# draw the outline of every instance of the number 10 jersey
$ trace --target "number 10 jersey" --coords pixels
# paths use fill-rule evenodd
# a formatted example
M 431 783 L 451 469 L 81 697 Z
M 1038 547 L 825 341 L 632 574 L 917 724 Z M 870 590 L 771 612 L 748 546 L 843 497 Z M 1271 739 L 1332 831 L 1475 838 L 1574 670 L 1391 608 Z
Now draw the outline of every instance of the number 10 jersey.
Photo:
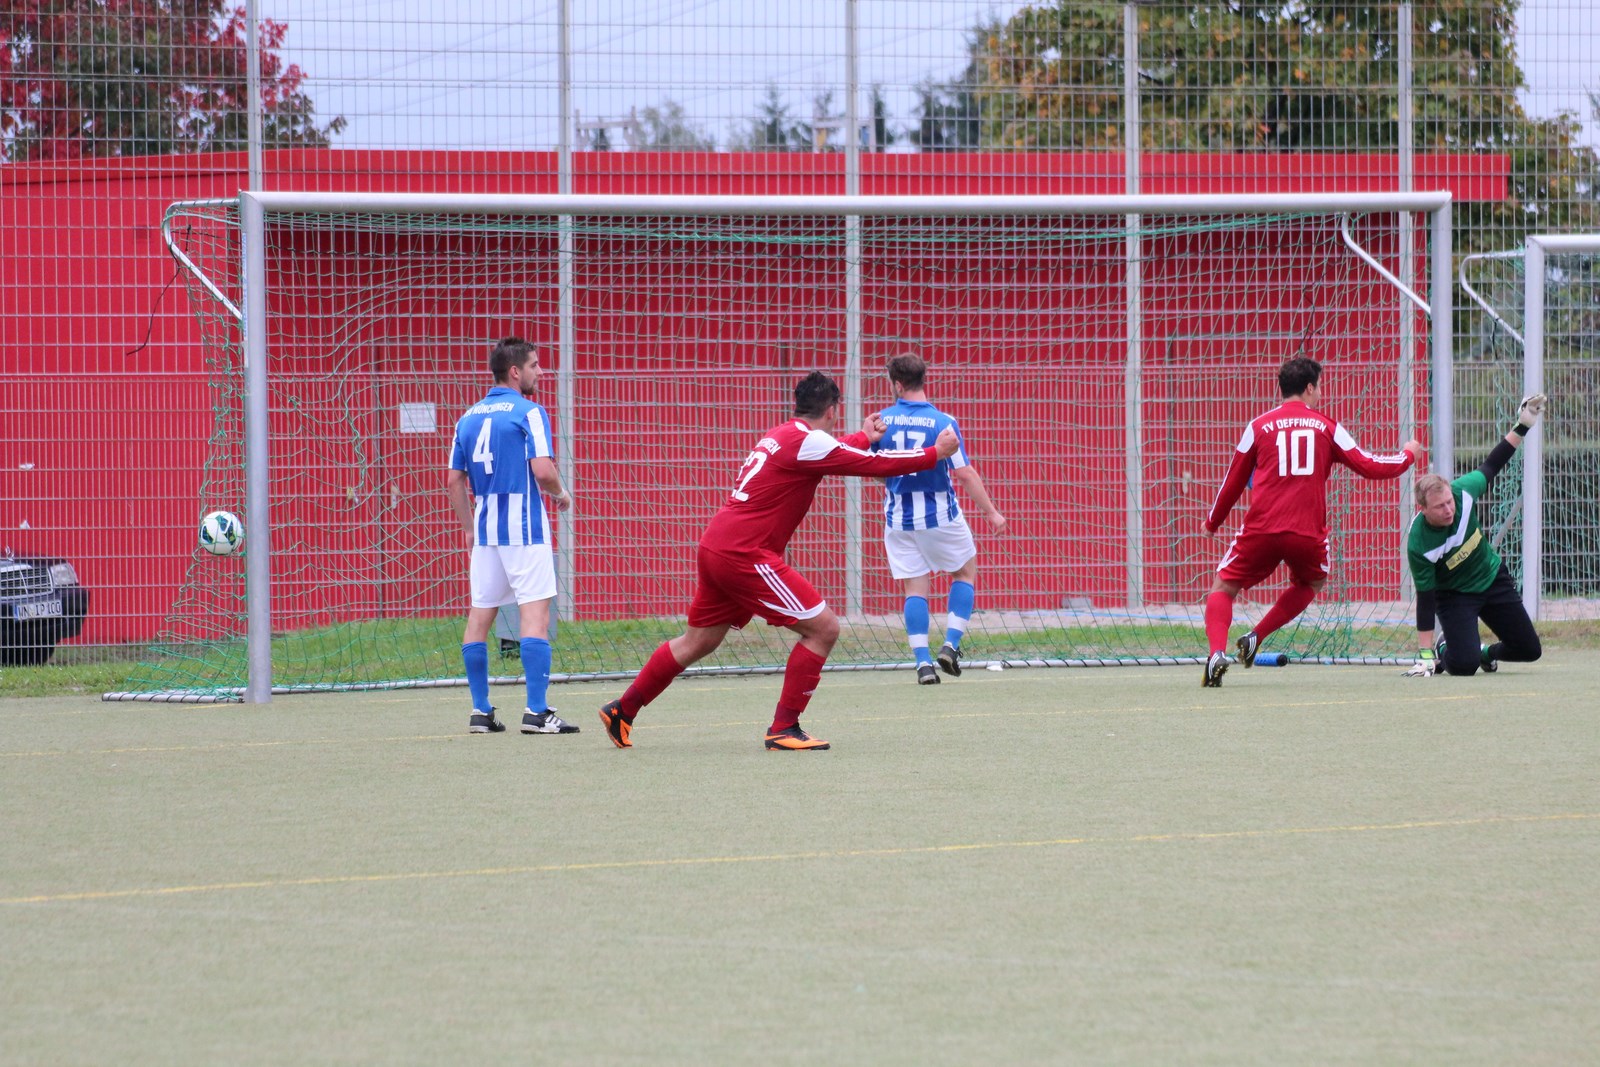
M 1253 496 L 1241 530 L 1253 533 L 1295 533 L 1322 538 L 1328 535 L 1326 485 L 1333 463 L 1345 465 L 1366 479 L 1396 479 L 1412 465 L 1413 457 L 1407 452 L 1376 456 L 1362 449 L 1342 425 L 1300 401 L 1290 400 L 1252 420 L 1246 427 L 1233 455 L 1231 465 L 1205 523 L 1207 530 L 1218 529 L 1248 484 Z

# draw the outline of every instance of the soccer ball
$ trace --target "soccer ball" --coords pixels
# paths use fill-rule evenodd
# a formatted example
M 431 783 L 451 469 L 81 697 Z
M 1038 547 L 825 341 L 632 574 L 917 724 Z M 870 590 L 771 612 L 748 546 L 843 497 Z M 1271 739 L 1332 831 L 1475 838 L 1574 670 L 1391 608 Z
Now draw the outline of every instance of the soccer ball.
M 245 537 L 244 527 L 238 517 L 231 512 L 218 510 L 206 514 L 202 520 L 199 532 L 199 542 L 201 547 L 213 555 L 224 556 L 234 554 L 242 547 Z

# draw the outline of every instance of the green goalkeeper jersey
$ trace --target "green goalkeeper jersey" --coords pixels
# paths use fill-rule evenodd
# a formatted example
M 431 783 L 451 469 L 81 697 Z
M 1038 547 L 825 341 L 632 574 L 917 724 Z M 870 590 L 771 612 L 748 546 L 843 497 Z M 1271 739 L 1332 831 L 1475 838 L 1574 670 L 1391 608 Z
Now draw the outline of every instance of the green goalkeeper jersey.
M 1417 591 L 1442 590 L 1466 593 L 1480 593 L 1492 583 L 1501 566 L 1500 556 L 1482 530 L 1476 514 L 1476 503 L 1487 490 L 1488 480 L 1479 469 L 1453 480 L 1450 485 L 1456 508 L 1455 520 L 1451 527 L 1440 528 L 1430 525 L 1420 511 L 1414 518 L 1408 536 L 1408 560 Z

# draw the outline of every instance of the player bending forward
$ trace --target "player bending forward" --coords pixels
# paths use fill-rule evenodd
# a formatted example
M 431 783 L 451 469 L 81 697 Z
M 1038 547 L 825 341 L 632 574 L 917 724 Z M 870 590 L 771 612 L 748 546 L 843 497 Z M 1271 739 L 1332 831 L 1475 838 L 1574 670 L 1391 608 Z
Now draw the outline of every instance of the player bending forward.
M 1291 582 L 1256 627 L 1237 640 L 1238 659 L 1249 669 L 1263 640 L 1296 618 L 1313 600 L 1328 576 L 1326 485 L 1333 462 L 1341 463 L 1367 479 L 1397 479 L 1421 457 L 1421 445 L 1414 440 L 1405 443 L 1400 454 L 1380 456 L 1365 453 L 1340 423 L 1313 409 L 1320 398 L 1321 365 L 1315 360 L 1298 356 L 1285 362 L 1277 375 L 1284 403 L 1252 420 L 1244 430 L 1223 485 L 1203 525 L 1214 536 L 1248 483 L 1253 486 L 1251 503 L 1240 529 L 1222 557 L 1204 608 L 1209 651 L 1202 687 L 1218 687 L 1229 665 L 1225 649 L 1236 596 L 1269 577 L 1281 562 L 1289 567 Z
M 1405 674 L 1426 677 L 1440 668 L 1452 675 L 1472 675 L 1478 670 L 1496 672 L 1499 661 L 1530 662 L 1540 659 L 1542 645 L 1507 566 L 1480 527 L 1475 506 L 1541 416 L 1546 397 L 1539 393 L 1521 401 L 1517 423 L 1476 470 L 1449 482 L 1436 473 L 1419 477 L 1414 490 L 1419 510 L 1409 529 L 1406 554 L 1417 592 L 1418 662 Z M 1489 645 L 1479 645 L 1478 625 L 1480 617 L 1499 640 Z M 1434 632 L 1436 613 L 1444 634 L 1435 647 Z
M 795 417 L 769 430 L 755 445 L 738 472 L 731 496 L 710 522 L 698 545 L 696 590 L 688 610 L 686 632 L 660 645 L 622 696 L 603 705 L 598 714 L 614 746 L 631 747 L 631 729 L 637 713 L 661 694 L 684 669 L 715 651 L 731 628 L 741 628 L 755 615 L 800 635 L 786 664 L 781 694 L 764 744 L 768 750 L 826 750 L 829 744 L 802 731 L 798 722 L 820 680 L 821 670 L 839 634 L 838 618 L 804 576 L 790 567 L 782 555 L 796 528 L 808 512 L 821 479 L 828 474 L 882 478 L 928 469 L 955 452 L 959 441 L 952 430 L 941 431 L 933 446 L 904 452 L 866 452 L 885 432 L 881 418 L 869 416 L 862 432 L 837 439 L 830 434 L 842 415 L 840 388 L 831 377 L 814 371 L 795 386 Z

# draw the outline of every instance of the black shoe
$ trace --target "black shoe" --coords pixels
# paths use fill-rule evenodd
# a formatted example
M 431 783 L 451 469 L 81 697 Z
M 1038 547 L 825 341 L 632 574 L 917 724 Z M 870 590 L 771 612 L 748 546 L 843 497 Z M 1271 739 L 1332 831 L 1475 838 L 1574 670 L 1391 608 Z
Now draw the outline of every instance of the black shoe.
M 504 732 L 506 728 L 505 724 L 499 721 L 494 714 L 495 708 L 486 713 L 474 711 L 469 719 L 469 732 L 475 734 Z
M 1255 657 L 1261 640 L 1253 630 L 1238 638 L 1236 643 L 1237 659 L 1243 668 L 1248 669 L 1254 665 Z
M 1229 663 L 1227 656 L 1221 652 L 1215 652 L 1210 655 L 1206 665 L 1202 683 L 1202 687 L 1220 687 L 1222 678 L 1228 669 Z
M 944 673 L 957 677 L 961 675 L 962 671 L 960 664 L 961 651 L 949 642 L 945 642 L 938 652 L 936 657 L 939 667 Z
M 549 708 L 536 714 L 525 709 L 520 731 L 524 734 L 566 734 L 579 732 L 580 728 L 561 719 L 553 708 Z
M 937 671 L 932 663 L 922 663 L 917 665 L 916 669 L 918 685 L 938 685 L 941 680 Z
M 1482 645 L 1480 651 L 1480 669 L 1488 673 L 1497 672 L 1499 667 L 1499 659 L 1492 654 L 1493 645 Z
M 631 723 L 623 717 L 620 700 L 612 700 L 603 705 L 599 711 L 599 716 L 613 745 L 619 748 L 631 747 Z

